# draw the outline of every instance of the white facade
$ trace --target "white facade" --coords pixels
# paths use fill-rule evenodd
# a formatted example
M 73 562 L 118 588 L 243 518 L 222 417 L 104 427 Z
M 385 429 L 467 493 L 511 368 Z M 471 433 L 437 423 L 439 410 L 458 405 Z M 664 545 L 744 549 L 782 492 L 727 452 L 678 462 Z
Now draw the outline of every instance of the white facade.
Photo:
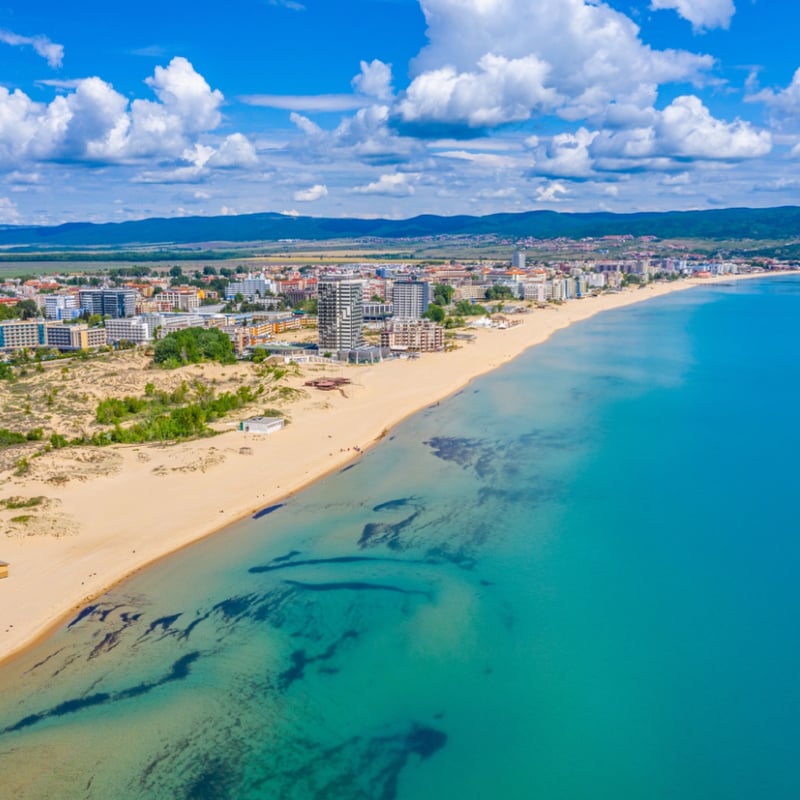
M 45 319 L 58 321 L 72 319 L 80 314 L 77 295 L 71 294 L 69 295 L 47 295 L 44 297 Z
M 140 317 L 129 318 L 111 319 L 107 320 L 105 325 L 107 341 L 110 343 L 115 343 L 121 341 L 128 341 L 137 344 L 142 344 L 151 340 L 152 336 L 152 332 L 147 322 Z
M 319 346 L 320 350 L 333 352 L 358 349 L 363 343 L 363 290 L 361 281 L 339 277 L 325 277 L 318 281 L 318 320 Z

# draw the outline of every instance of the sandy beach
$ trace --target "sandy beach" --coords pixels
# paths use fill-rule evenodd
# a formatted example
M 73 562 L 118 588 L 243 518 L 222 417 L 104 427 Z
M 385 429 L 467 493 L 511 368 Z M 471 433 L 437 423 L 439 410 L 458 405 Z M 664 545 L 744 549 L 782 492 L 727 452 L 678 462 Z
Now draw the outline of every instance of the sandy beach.
M 109 448 L 75 448 L 59 451 L 58 457 L 84 474 L 84 479 L 54 486 L 33 476 L 15 477 L 11 471 L 4 472 L 0 498 L 44 496 L 46 500 L 38 528 L 23 535 L 0 535 L 0 560 L 10 563 L 10 577 L 0 581 L 0 660 L 8 658 L 46 634 L 79 607 L 144 566 L 276 502 L 347 463 L 410 414 L 453 393 L 475 377 L 493 369 L 549 338 L 554 332 L 606 310 L 615 309 L 715 281 L 689 280 L 583 299 L 519 316 L 523 323 L 513 328 L 477 331 L 474 343 L 463 343 L 456 351 L 362 367 L 342 366 L 333 370 L 353 380 L 344 392 L 311 392 L 291 410 L 292 422 L 283 431 L 266 437 L 232 431 L 210 438 L 169 446 L 129 446 Z M 743 276 L 728 276 L 716 280 L 725 283 Z

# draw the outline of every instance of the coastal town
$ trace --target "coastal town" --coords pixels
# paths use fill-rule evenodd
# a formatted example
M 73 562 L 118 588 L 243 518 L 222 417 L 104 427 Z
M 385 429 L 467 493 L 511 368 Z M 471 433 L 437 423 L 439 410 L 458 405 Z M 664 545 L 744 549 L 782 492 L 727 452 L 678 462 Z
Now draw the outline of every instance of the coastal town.
M 256 349 L 298 361 L 317 357 L 357 362 L 378 360 L 398 354 L 443 350 L 459 328 L 506 324 L 514 315 L 602 293 L 691 277 L 703 278 L 790 268 L 790 264 L 765 260 L 654 257 L 646 251 L 623 258 L 602 257 L 624 237 L 609 237 L 604 249 L 594 239 L 590 253 L 574 242 L 562 261 L 538 259 L 535 239 L 525 242 L 531 251 L 515 249 L 508 260 L 389 262 L 278 264 L 256 258 L 219 268 L 213 265 L 141 264 L 57 272 L 46 276 L 5 278 L 0 284 L 0 352 L 9 355 L 25 349 L 45 355 L 147 346 L 175 331 L 191 327 L 217 328 L 230 338 L 237 357 L 251 356 Z
M 402 264 L 345 259 L 308 265 L 245 262 L 241 267 L 125 266 L 6 279 L 0 286 L 0 397 L 0 469 L 4 486 L 0 502 L 0 659 L 25 647 L 71 611 L 145 565 L 282 499 L 360 456 L 404 418 L 455 393 L 475 377 L 499 367 L 567 326 L 595 315 L 685 289 L 789 270 L 792 265 L 697 259 L 598 259 L 547 265 L 514 248 L 506 259 Z

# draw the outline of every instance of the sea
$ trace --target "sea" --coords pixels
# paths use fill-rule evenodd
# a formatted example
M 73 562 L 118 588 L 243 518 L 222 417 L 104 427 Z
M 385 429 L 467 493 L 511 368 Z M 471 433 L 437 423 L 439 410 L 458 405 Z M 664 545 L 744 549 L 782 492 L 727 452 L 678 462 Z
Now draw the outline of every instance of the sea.
M 74 614 L 53 636 L 0 669 L 0 798 L 367 800 L 751 800 L 800 798 L 800 524 L 798 518 L 800 279 L 786 276 L 704 286 L 599 315 L 569 328 L 437 405 L 420 411 L 339 473 L 153 566 Z

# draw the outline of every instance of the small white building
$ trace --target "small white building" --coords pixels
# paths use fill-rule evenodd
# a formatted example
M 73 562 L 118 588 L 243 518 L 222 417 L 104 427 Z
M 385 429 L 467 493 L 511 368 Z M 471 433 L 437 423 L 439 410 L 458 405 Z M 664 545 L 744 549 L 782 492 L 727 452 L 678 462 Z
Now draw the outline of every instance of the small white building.
M 240 431 L 247 433 L 267 434 L 271 434 L 285 428 L 285 420 L 281 417 L 252 417 L 240 422 Z

